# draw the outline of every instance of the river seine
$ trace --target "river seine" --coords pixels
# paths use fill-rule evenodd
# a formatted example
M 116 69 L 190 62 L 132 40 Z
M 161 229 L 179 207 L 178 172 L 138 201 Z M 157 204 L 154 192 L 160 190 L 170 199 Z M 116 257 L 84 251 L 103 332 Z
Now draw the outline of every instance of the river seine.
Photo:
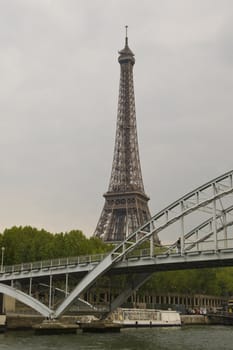
M 197 326 L 193 327 L 189 326 L 178 328 L 157 328 L 123 329 L 120 333 L 106 334 L 89 334 L 78 331 L 76 335 L 41 336 L 35 335 L 31 331 L 25 332 L 8 332 L 4 334 L 0 334 L 0 350 L 66 350 L 140 350 L 205 350 L 209 349 L 214 350 L 233 350 L 233 327 L 215 326 Z

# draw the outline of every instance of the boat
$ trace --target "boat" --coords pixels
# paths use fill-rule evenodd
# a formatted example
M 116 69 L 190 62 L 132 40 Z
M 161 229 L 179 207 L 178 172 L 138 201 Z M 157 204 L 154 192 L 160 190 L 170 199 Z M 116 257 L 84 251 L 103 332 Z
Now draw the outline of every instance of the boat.
M 112 321 L 117 324 L 121 324 L 122 327 L 164 327 L 177 326 L 181 326 L 181 320 L 180 315 L 178 312 L 171 310 L 144 309 L 128 308 L 120 308 L 113 312 L 112 317 Z

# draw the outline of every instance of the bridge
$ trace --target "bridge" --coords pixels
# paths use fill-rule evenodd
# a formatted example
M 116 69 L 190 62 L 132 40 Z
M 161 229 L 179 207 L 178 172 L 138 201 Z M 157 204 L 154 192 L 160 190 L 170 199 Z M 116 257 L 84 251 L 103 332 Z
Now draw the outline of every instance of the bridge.
M 99 278 L 105 275 L 120 274 L 128 274 L 127 284 L 124 289 L 109 305 L 109 313 L 120 306 L 129 296 L 149 279 L 154 272 L 195 268 L 233 266 L 233 204 L 232 200 L 233 184 L 233 171 L 228 172 L 188 193 L 162 210 L 115 247 L 109 254 L 74 257 L 35 262 L 11 266 L 3 266 L 0 272 L 0 292 L 15 298 L 29 306 L 44 316 L 50 318 L 57 318 L 67 311 L 76 300 L 88 306 L 92 311 L 95 307 L 85 302 L 81 297 Z M 31 293 L 34 281 L 42 281 L 45 277 L 50 280 L 48 286 L 49 294 L 48 306 Z M 58 278 L 64 278 L 65 283 L 64 298 L 56 308 L 52 307 L 52 295 L 53 281 Z M 73 276 L 77 277 L 79 281 L 69 293 L 69 279 Z M 28 292 L 22 291 L 20 285 L 28 280 Z M 161 246 L 156 246 L 154 238 L 159 234 Z M 166 243 L 171 236 L 174 243 L 167 245 Z

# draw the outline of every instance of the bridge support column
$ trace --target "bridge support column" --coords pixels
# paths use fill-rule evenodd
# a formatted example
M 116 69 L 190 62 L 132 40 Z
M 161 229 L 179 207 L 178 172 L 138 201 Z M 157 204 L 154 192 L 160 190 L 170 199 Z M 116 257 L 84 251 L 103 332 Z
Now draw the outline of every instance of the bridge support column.
M 182 256 L 184 253 L 185 246 L 184 237 L 185 233 L 184 224 L 184 216 L 181 216 L 180 220 L 181 226 L 181 232 L 180 247 L 180 252 Z M 181 204 L 181 210 L 183 214 L 184 209 L 184 205 L 182 201 Z
M 150 239 L 150 257 L 153 257 L 154 255 L 154 238 L 153 233 Z
M 227 240 L 228 239 L 227 226 L 226 214 L 224 211 L 223 216 L 223 224 L 224 230 L 223 228 L 224 232 L 223 230 L 224 234 L 224 248 L 226 249 L 228 247 Z
M 154 245 L 156 241 L 158 241 L 157 235 L 156 238 L 154 234 L 152 234 L 150 238 L 150 257 L 153 257 L 155 252 L 154 251 Z M 154 229 L 154 223 L 152 222 L 150 222 L 150 231 L 151 233 Z
M 68 292 L 68 279 L 69 277 L 67 272 L 66 276 L 65 287 L 65 295 L 67 298 Z
M 31 297 L 32 293 L 32 278 L 30 278 L 29 283 L 29 294 Z
M 135 291 L 151 277 L 151 273 L 144 273 L 137 275 L 133 276 L 129 279 L 127 284 L 124 290 L 111 302 L 109 306 L 110 310 L 110 313 L 116 309 L 118 307 L 126 300 L 127 300 L 129 296 L 134 294 Z M 138 303 L 142 301 L 145 302 L 145 298 L 144 300 L 140 300 L 139 296 L 137 294 L 136 299 L 136 303 Z
M 51 309 L 52 301 L 52 275 L 50 275 L 49 288 L 49 309 Z
M 217 231 L 217 224 L 216 207 L 216 199 L 214 199 L 213 202 L 213 228 L 214 244 L 216 252 L 218 250 L 218 246 Z M 213 184 L 213 189 L 214 195 L 215 197 L 217 190 L 216 192 L 216 188 L 215 184 Z

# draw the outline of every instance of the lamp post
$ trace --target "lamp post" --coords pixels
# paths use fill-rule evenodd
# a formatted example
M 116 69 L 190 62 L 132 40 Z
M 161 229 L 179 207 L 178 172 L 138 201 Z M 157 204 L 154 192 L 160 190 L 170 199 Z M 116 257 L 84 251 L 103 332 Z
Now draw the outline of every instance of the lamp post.
M 4 245 L 1 249 L 1 272 L 3 272 L 3 268 L 4 264 L 3 266 L 4 262 L 4 253 L 5 249 Z

